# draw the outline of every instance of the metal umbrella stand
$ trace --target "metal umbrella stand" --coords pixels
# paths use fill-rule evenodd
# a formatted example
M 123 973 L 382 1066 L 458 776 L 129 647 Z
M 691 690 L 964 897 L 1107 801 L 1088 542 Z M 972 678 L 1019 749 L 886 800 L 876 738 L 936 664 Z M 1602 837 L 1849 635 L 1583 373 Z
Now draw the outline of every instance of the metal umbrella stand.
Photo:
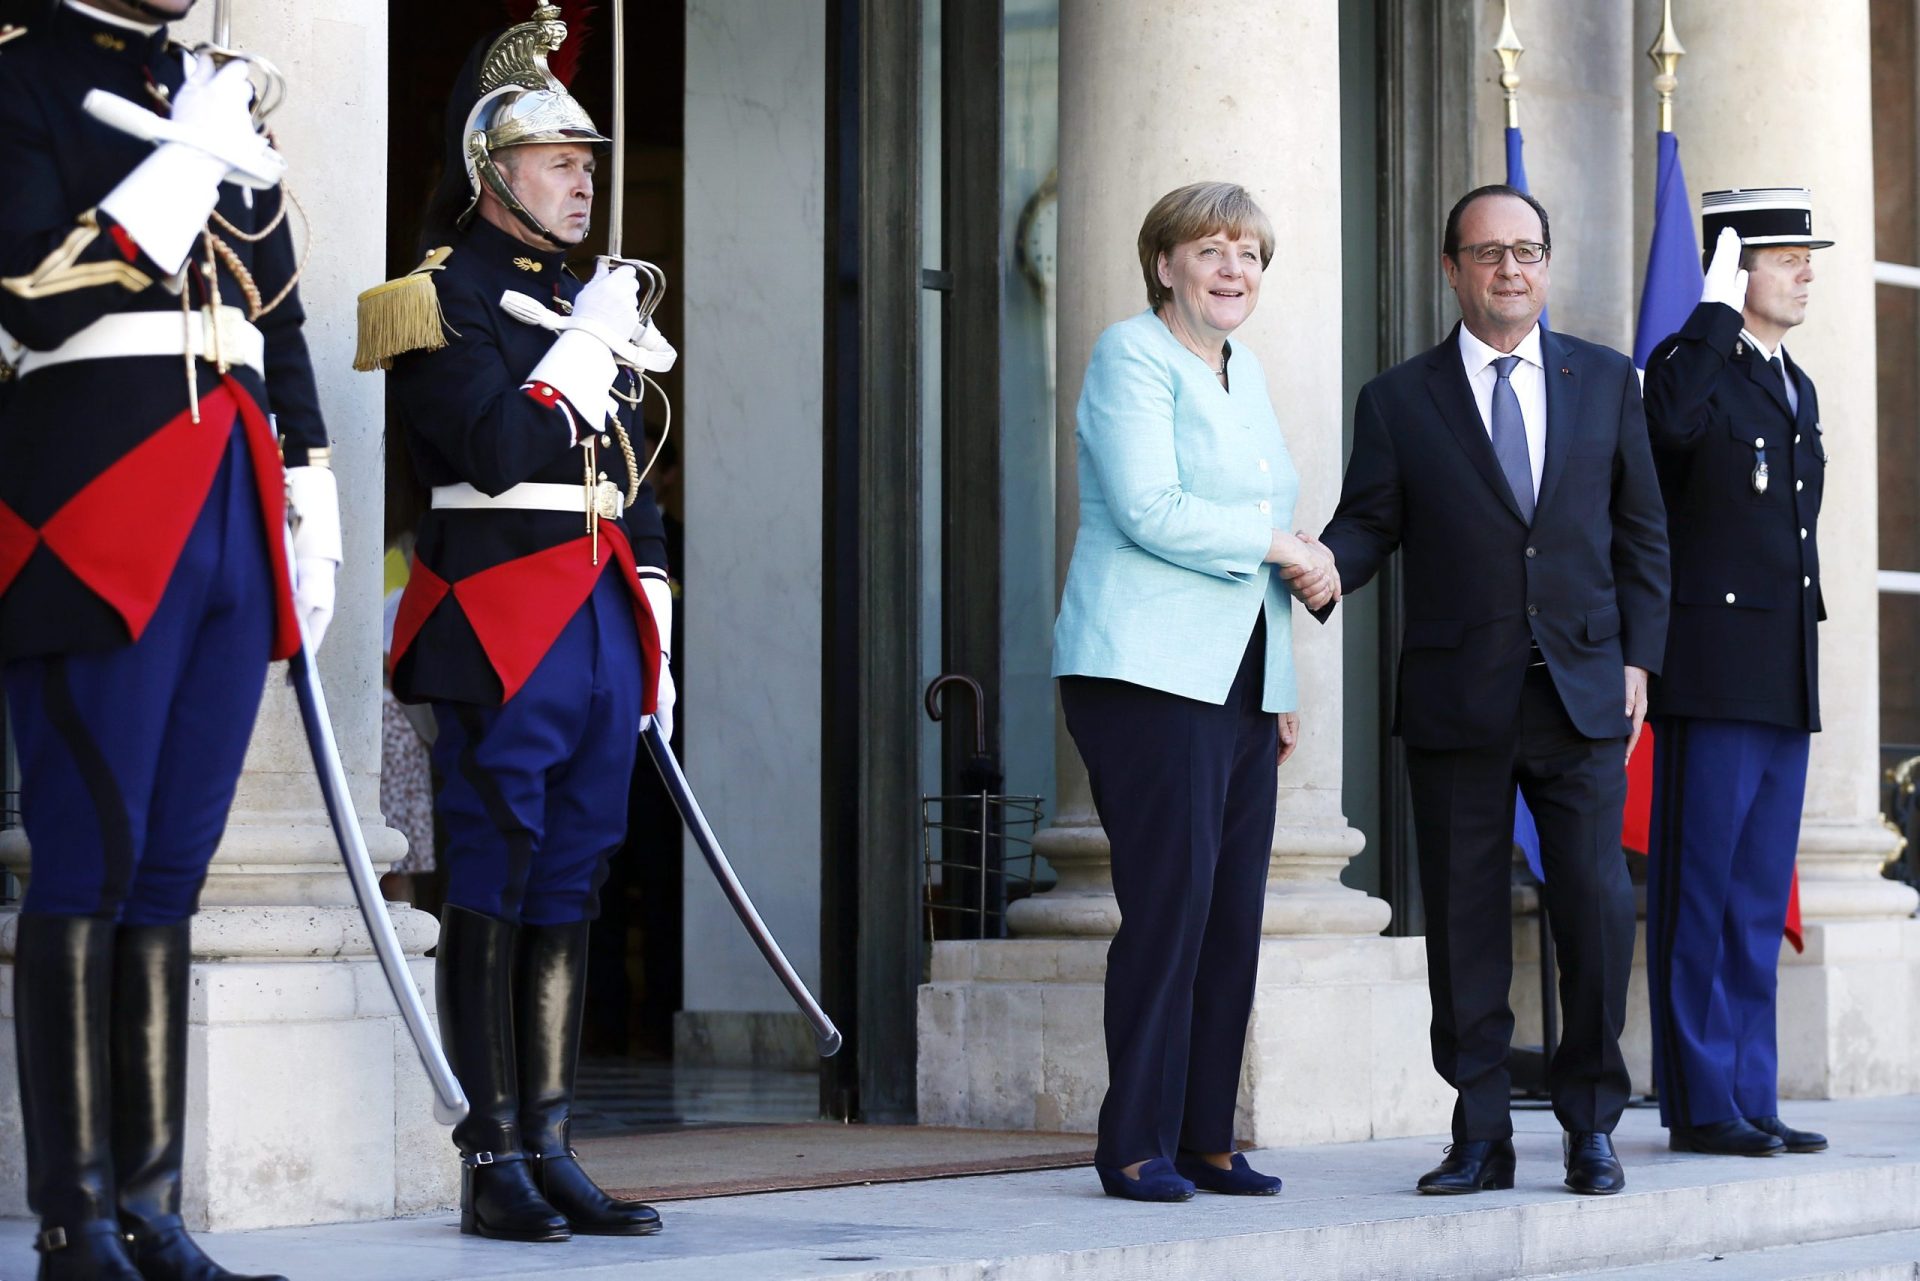
M 929 939 L 1004 938 L 1007 903 L 1032 891 L 1035 865 L 1030 841 L 1041 819 L 1041 797 L 1000 793 L 1005 781 L 1000 761 L 990 750 L 986 735 L 984 693 L 979 683 L 968 675 L 944 674 L 928 684 L 924 700 L 928 716 L 937 723 L 944 718 L 943 695 L 950 686 L 961 686 L 972 694 L 974 715 L 974 751 L 960 771 L 958 794 L 921 796 L 924 899 Z

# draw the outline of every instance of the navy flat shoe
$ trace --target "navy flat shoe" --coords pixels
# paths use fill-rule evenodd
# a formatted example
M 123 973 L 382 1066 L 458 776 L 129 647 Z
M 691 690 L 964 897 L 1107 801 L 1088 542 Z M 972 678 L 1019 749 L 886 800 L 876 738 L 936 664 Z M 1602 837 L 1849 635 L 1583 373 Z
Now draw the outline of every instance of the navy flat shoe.
M 1164 1158 L 1154 1158 L 1143 1165 L 1137 1178 L 1130 1178 L 1120 1169 L 1095 1163 L 1094 1168 L 1107 1195 L 1131 1200 L 1153 1202 L 1179 1202 L 1191 1199 L 1195 1193 L 1195 1185 L 1179 1175 L 1171 1162 Z
M 1176 1157 L 1174 1167 L 1178 1174 L 1190 1181 L 1199 1189 L 1224 1195 L 1267 1196 L 1279 1194 L 1282 1187 L 1282 1178 L 1259 1173 L 1252 1169 L 1242 1154 L 1234 1153 L 1231 1157 L 1231 1170 L 1222 1170 L 1197 1155 Z

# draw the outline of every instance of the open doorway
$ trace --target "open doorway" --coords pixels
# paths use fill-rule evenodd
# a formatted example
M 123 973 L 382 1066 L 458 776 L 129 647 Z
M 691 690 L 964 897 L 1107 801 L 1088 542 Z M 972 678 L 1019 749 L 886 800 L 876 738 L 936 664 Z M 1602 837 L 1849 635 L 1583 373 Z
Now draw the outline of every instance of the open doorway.
M 592 932 L 577 1133 L 678 1123 L 687 1108 L 667 1069 L 672 1059 L 675 1015 L 681 1009 L 683 965 L 681 828 L 644 752 L 637 764 L 629 800 L 629 835 L 601 890 L 601 914 Z M 399 0 L 389 12 L 389 101 L 386 278 L 409 271 L 424 253 L 417 229 L 440 172 L 445 143 L 447 93 L 474 45 L 524 14 L 527 4 L 488 3 L 454 6 Z M 632 7 L 627 29 L 625 252 L 660 265 L 671 285 L 657 316 L 662 331 L 678 339 L 682 320 L 682 219 L 685 16 L 678 3 Z M 569 40 L 585 40 L 571 91 L 598 123 L 611 125 L 611 17 L 603 5 L 570 31 Z M 677 579 L 683 571 L 683 503 L 678 442 L 669 437 L 650 476 L 667 526 L 670 561 Z M 417 517 L 418 508 L 389 442 L 387 538 L 392 547 Z M 436 907 L 443 868 L 396 888 L 424 907 Z M 645 406 L 648 455 L 665 424 L 658 403 L 651 397 Z M 587 266 L 606 242 L 602 221 L 575 260 Z M 681 400 L 682 374 L 678 367 L 658 379 L 676 408 Z M 602 162 L 599 211 L 604 211 L 611 167 Z M 677 722 L 699 713 L 682 697 Z M 683 652 L 676 636 L 669 651 Z

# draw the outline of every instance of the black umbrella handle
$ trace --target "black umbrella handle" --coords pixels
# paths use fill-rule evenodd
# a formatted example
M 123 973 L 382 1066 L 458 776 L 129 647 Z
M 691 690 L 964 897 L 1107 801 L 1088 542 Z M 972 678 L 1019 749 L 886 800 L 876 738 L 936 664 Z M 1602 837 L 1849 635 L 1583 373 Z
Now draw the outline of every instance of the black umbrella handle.
M 975 739 L 975 756 L 985 758 L 988 754 L 986 730 L 984 689 L 977 680 L 967 675 L 950 673 L 938 676 L 929 685 L 925 693 L 925 707 L 931 720 L 938 723 L 943 719 L 942 694 L 948 685 L 962 685 L 971 692 L 973 700 Z

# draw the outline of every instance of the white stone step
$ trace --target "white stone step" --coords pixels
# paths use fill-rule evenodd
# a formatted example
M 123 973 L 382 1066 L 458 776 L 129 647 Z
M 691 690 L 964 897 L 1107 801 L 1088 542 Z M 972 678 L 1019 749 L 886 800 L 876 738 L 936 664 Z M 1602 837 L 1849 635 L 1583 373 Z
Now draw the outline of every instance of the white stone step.
M 1440 1139 L 1389 1140 L 1256 1153 L 1255 1164 L 1286 1177 L 1286 1191 L 1276 1198 L 1201 1197 L 1182 1205 L 1143 1205 L 1105 1198 L 1086 1169 L 840 1188 L 665 1204 L 666 1233 L 648 1239 L 580 1238 L 563 1245 L 514 1245 L 459 1237 L 452 1216 L 208 1236 L 207 1245 L 227 1266 L 244 1271 L 281 1270 L 297 1281 L 495 1281 L 523 1277 L 704 1281 L 1165 1281 L 1374 1281 L 1379 1277 L 1507 1281 L 1636 1269 L 1642 1278 L 1695 1275 L 1720 1281 L 1769 1275 L 1701 1261 L 1715 1254 L 1794 1268 L 1818 1255 L 1787 1253 L 1824 1242 L 1835 1252 L 1830 1274 L 1851 1279 L 1844 1257 L 1920 1230 L 1920 1098 L 1789 1105 L 1791 1123 L 1828 1132 L 1835 1144 L 1829 1153 L 1752 1160 L 1671 1154 L 1652 1112 L 1630 1111 L 1615 1138 L 1630 1177 L 1627 1191 L 1610 1199 L 1574 1197 L 1561 1186 L 1558 1127 L 1546 1112 L 1517 1113 L 1520 1173 L 1514 1190 L 1449 1199 L 1417 1196 L 1412 1181 L 1440 1156 Z M 0 1279 L 31 1277 L 30 1224 L 0 1223 Z M 1863 1268 L 1889 1262 L 1868 1255 Z
M 1915 1281 L 1920 1278 L 1920 1231 L 1891 1232 L 1725 1255 L 1705 1255 L 1695 1258 L 1576 1274 L 1567 1281 Z

